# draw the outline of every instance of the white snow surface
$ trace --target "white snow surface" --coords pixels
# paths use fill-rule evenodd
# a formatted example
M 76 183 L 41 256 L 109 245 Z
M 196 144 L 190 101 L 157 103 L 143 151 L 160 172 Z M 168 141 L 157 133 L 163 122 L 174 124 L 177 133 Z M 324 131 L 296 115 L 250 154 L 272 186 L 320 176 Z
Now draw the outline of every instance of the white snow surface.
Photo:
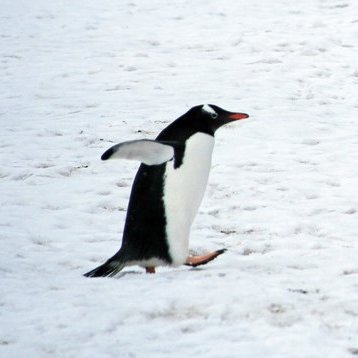
M 169 1 L 163 0 L 93 1 L 2 0 L 0 18 L 0 122 L 1 126 L 0 185 L 0 357 L 291 357 L 353 357 L 358 355 L 358 204 L 357 199 L 358 165 L 358 2 L 354 0 L 277 0 Z M 229 111 L 249 113 L 251 117 L 218 130 L 208 188 L 191 232 L 190 247 L 197 254 L 226 247 L 228 251 L 203 268 L 161 268 L 156 275 L 146 275 L 141 268 L 129 268 L 119 279 L 88 279 L 81 275 L 105 261 L 118 250 L 131 186 L 138 163 L 123 161 L 101 162 L 100 155 L 115 143 L 143 138 L 153 139 L 161 129 L 194 105 L 212 102 Z

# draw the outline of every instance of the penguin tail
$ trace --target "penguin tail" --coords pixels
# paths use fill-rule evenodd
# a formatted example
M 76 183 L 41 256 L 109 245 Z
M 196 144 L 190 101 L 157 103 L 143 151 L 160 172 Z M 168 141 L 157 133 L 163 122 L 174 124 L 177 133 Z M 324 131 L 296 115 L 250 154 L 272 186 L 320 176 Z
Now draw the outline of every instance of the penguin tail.
M 122 270 L 125 266 L 125 262 L 119 258 L 115 256 L 109 259 L 103 264 L 96 268 L 84 274 L 85 277 L 112 277 L 114 276 Z

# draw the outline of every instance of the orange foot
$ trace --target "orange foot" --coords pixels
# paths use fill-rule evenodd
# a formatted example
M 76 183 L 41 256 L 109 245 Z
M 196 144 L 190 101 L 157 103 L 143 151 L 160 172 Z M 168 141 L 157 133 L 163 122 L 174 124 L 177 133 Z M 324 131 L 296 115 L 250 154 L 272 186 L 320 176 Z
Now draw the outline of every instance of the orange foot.
M 146 273 L 153 274 L 155 273 L 155 267 L 146 267 L 145 270 L 146 268 Z
M 220 255 L 226 251 L 226 249 L 222 249 L 200 256 L 188 256 L 187 261 L 186 259 L 185 265 L 193 267 L 206 264 L 211 261 L 215 259 L 216 257 Z

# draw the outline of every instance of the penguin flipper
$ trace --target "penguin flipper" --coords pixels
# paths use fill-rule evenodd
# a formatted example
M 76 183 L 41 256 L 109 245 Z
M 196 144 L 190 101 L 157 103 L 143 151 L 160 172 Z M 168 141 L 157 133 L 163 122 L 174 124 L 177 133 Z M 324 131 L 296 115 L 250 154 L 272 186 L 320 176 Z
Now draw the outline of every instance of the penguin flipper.
M 139 140 L 128 141 L 117 144 L 113 146 L 103 153 L 101 157 L 102 160 L 106 160 L 114 158 L 119 158 L 123 159 L 136 160 L 140 161 L 148 165 L 157 165 L 161 164 L 170 160 L 174 157 L 174 151 L 175 143 L 166 142 L 162 142 L 154 140 L 143 139 Z
M 116 275 L 119 272 L 125 267 L 125 263 L 114 259 L 110 259 L 105 262 L 105 263 L 90 271 L 84 274 L 85 277 L 108 277 L 106 276 L 112 277 Z

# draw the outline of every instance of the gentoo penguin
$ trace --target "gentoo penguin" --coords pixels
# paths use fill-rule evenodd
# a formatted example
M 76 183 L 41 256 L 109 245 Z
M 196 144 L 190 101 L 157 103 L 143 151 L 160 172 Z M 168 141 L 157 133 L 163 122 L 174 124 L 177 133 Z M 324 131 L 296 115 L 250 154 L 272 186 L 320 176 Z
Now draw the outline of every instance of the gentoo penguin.
M 175 267 L 184 264 L 190 266 L 204 265 L 225 251 L 220 250 L 201 256 L 189 256 L 189 234 L 192 223 L 203 197 L 210 171 L 215 131 L 220 127 L 228 123 L 249 117 L 244 113 L 237 113 L 229 112 L 215 105 L 200 105 L 192 108 L 164 129 L 155 140 L 146 139 L 129 141 L 112 146 L 101 156 L 102 160 L 120 158 L 138 160 L 142 162 L 135 177 L 130 197 L 120 250 L 102 265 L 85 274 L 86 277 L 114 276 L 126 266 L 138 265 L 146 269 L 146 273 L 154 273 L 157 266 L 167 265 Z

